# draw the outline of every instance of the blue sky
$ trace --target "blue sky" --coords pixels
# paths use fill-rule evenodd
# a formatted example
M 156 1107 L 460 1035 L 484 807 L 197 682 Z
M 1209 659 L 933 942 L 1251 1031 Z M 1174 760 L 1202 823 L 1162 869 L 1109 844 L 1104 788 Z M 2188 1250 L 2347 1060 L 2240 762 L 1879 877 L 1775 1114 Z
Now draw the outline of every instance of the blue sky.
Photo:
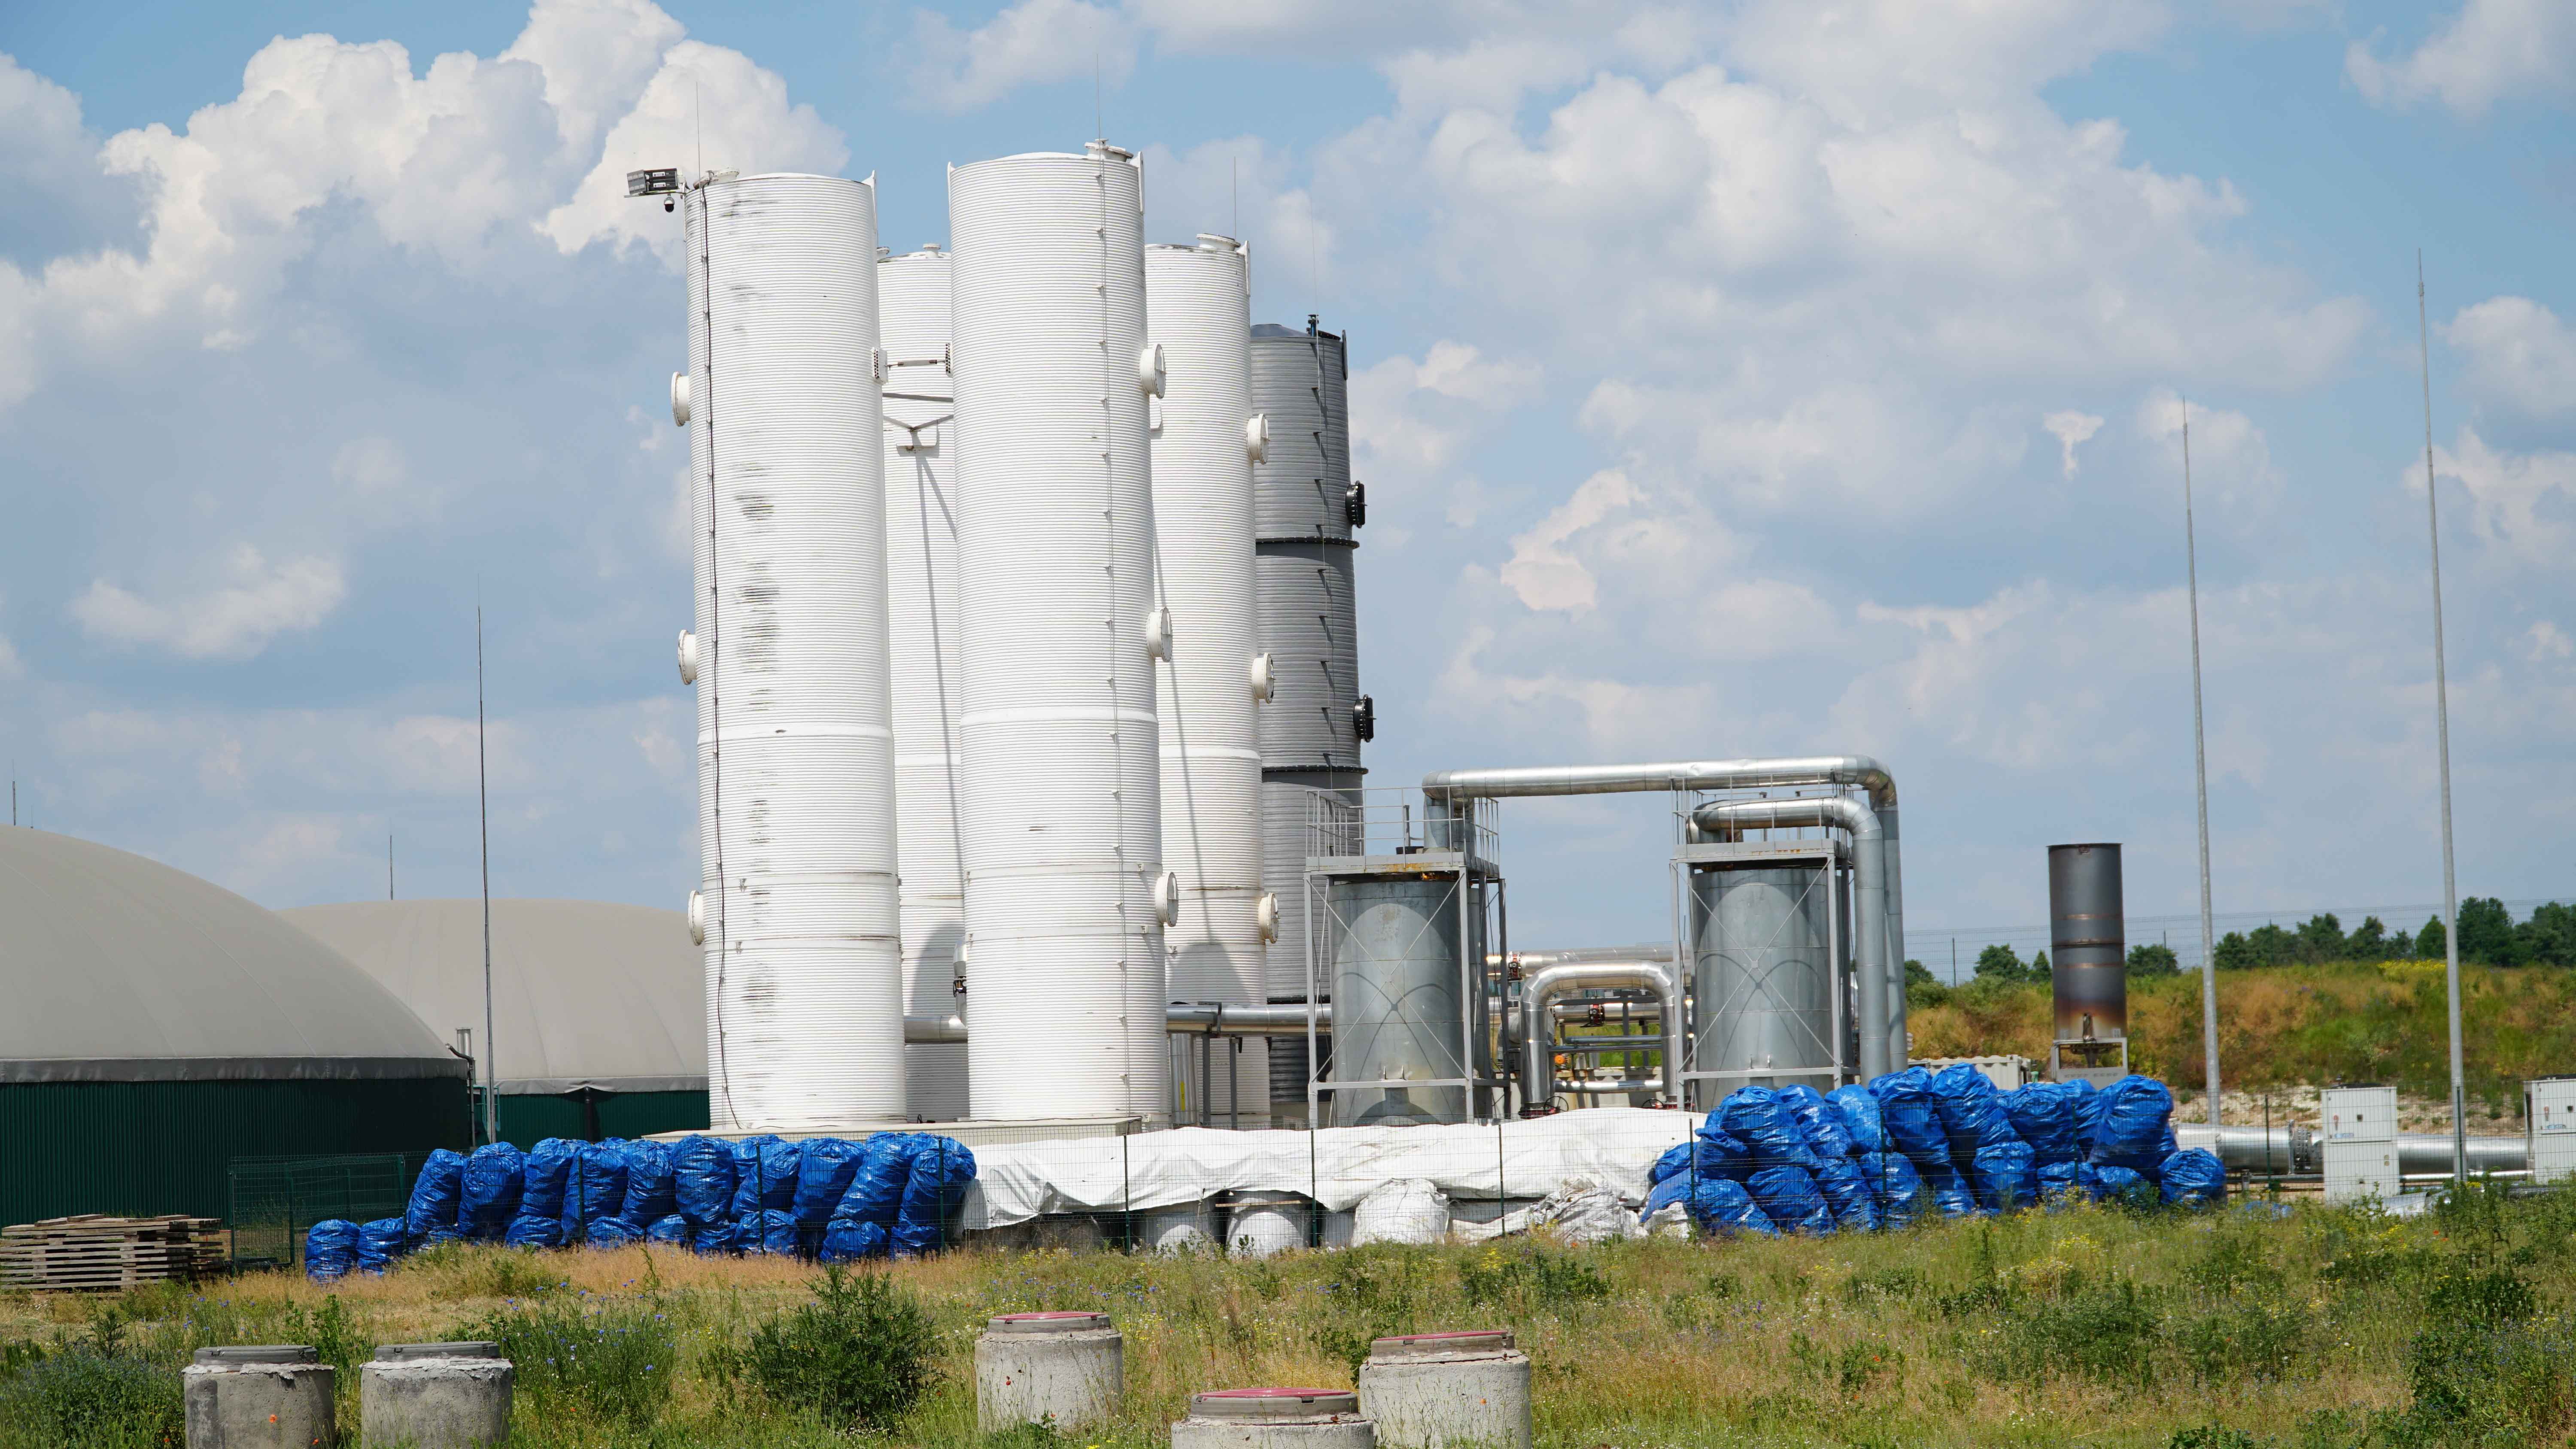
M 473 615 L 479 587 L 489 638 L 495 891 L 679 904 L 695 875 L 687 702 L 669 657 L 688 610 L 679 441 L 659 401 L 682 326 L 669 217 L 613 194 L 629 166 L 684 163 L 877 174 L 887 244 L 945 238 L 943 163 L 1079 144 L 1095 127 L 1146 151 L 1151 235 L 1237 230 L 1252 242 L 1258 317 L 1349 328 L 1368 525 L 1360 558 L 1363 683 L 1379 704 L 1374 784 L 1445 766 L 1833 751 L 1877 754 L 1903 784 L 1911 926 L 2040 920 L 2048 842 L 2124 841 L 2134 914 L 2193 909 L 2191 750 L 2176 420 L 2191 399 L 2219 910 L 2262 911 L 2439 898 L 2413 267 L 2428 258 L 2462 890 L 2522 900 L 2576 892 L 2576 15 L 2547 0 L 2385 3 L 1913 0 L 1713 5 L 1030 0 L 1011 6 L 554 4 L 22 7 L 0 22 L 0 167 L 17 202 L 0 221 L 0 432 L 14 517 L 0 537 L 0 730 L 28 822 L 141 851 L 281 906 L 378 894 L 391 832 L 404 896 L 474 889 Z M 1512 804 L 1503 817 L 1517 944 L 1650 939 L 1665 930 L 1664 819 L 1652 800 Z

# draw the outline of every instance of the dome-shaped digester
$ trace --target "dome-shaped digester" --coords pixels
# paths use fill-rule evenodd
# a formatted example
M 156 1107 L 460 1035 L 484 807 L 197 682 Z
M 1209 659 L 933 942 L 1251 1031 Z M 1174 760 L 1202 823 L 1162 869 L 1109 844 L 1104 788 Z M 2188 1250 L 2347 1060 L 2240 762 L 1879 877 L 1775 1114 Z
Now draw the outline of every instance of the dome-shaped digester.
M 1268 661 L 1259 658 L 1251 474 L 1253 454 L 1266 448 L 1266 423 L 1249 406 L 1247 257 L 1238 242 L 1203 236 L 1197 246 L 1152 245 L 1145 253 L 1148 312 L 1170 375 L 1151 433 L 1157 599 L 1174 632 L 1169 656 L 1158 674 L 1163 859 L 1178 879 L 1179 920 L 1166 931 L 1170 1000 L 1248 1006 L 1267 1000 L 1263 937 L 1257 914 L 1262 887 L 1260 699 L 1269 692 Z M 1269 1125 L 1269 1084 L 1263 1041 L 1211 1042 L 1214 1071 L 1193 1064 L 1189 1119 L 1202 1125 Z
M 707 1127 L 704 959 L 681 912 L 620 903 L 541 899 L 501 899 L 490 902 L 493 1037 L 485 1041 L 483 902 L 467 899 L 359 901 L 288 909 L 278 915 L 329 945 L 397 997 L 442 1039 L 469 1026 L 479 1054 L 493 1063 L 500 1134 L 525 1149 L 545 1137 L 630 1136 Z
M 226 1216 L 226 1169 L 232 1157 L 401 1152 L 468 1145 L 467 1066 L 405 1004 L 327 945 L 260 906 L 195 876 L 107 846 L 28 829 L 0 828 L 0 1023 L 0 1223 L 81 1213 Z
M 887 538 L 887 603 L 890 632 L 904 1011 L 914 1016 L 945 1017 L 963 1007 L 955 989 L 964 976 L 963 868 L 959 851 L 956 769 L 963 681 L 959 649 L 954 408 L 948 371 L 950 258 L 934 248 L 879 263 L 880 336 L 887 361 L 884 428 Z M 968 1114 L 968 1047 L 962 1043 L 908 1044 L 904 1050 L 908 1105 L 916 1121 L 958 1121 Z
M 1030 154 L 976 163 L 951 172 L 952 368 L 958 436 L 960 619 L 966 689 L 959 729 L 962 851 L 966 873 L 972 1114 L 978 1119 L 1167 1114 L 1163 916 L 1170 889 L 1161 865 L 1154 662 L 1148 643 L 1153 528 L 1146 400 L 1163 376 L 1146 338 L 1140 175 L 1129 154 L 1097 142 L 1084 155 Z
M 697 670 L 710 1108 L 717 1127 L 762 1128 L 905 1118 L 889 677 L 873 184 L 817 175 L 715 177 L 686 195 L 691 358 L 689 403 L 697 548 Z

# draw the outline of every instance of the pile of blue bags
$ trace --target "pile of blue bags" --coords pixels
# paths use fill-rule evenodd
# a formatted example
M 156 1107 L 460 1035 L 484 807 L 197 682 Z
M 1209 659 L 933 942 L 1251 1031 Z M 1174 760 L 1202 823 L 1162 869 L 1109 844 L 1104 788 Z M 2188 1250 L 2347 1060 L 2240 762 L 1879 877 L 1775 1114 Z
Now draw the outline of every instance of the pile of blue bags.
M 524 1247 L 650 1243 L 687 1247 L 700 1253 L 767 1253 L 837 1261 L 884 1255 L 917 1256 L 937 1251 L 953 1240 L 955 1220 L 977 1172 L 972 1151 L 948 1136 L 886 1132 L 859 1141 L 818 1137 L 792 1143 L 772 1134 L 734 1141 L 694 1135 L 675 1143 L 613 1139 L 593 1143 L 548 1137 L 525 1152 L 504 1141 L 466 1155 L 442 1148 L 430 1154 L 412 1189 L 404 1216 L 360 1224 L 337 1219 L 315 1224 L 307 1238 L 308 1275 L 323 1280 L 358 1270 L 382 1272 L 406 1252 L 447 1241 L 501 1242 Z
M 2080 1199 L 2201 1209 L 2223 1201 L 2225 1173 L 2216 1155 L 2202 1149 L 2176 1150 L 2170 1090 L 2154 1079 L 2131 1074 L 2098 1091 L 2088 1083 L 2034 1083 L 2002 1092 L 1978 1069 L 1961 1063 L 1937 1072 L 1919 1066 L 1823 1094 L 1804 1086 L 1739 1088 L 1709 1114 L 1690 1141 L 1666 1152 L 1653 1169 L 1645 1216 L 1681 1203 L 1704 1234 L 1865 1231 L 1909 1225 L 1928 1214 L 1956 1218 L 2052 1205 Z

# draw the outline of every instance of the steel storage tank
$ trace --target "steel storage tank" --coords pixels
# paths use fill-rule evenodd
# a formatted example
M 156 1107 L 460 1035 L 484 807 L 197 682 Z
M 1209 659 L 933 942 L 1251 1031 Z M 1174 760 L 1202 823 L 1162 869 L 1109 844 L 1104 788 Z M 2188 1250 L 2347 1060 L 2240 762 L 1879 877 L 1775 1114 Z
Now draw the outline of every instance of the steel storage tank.
M 1248 355 L 1248 263 L 1243 247 L 1231 239 L 1203 235 L 1196 246 L 1155 245 L 1144 252 L 1148 312 L 1171 379 L 1151 419 L 1156 601 L 1173 634 L 1157 677 L 1163 857 L 1178 880 L 1179 919 L 1166 933 L 1170 1000 L 1252 1006 L 1268 999 L 1262 926 L 1261 699 L 1270 692 L 1268 660 L 1260 655 L 1254 585 L 1253 456 L 1266 449 L 1266 421 L 1251 408 Z M 1202 1125 L 1268 1125 L 1269 1086 L 1264 1042 L 1253 1037 L 1209 1055 L 1230 1065 L 1232 1082 L 1206 1081 L 1192 1116 Z
M 791 174 L 738 177 L 721 173 L 686 193 L 691 365 L 686 392 L 696 532 L 696 632 L 683 664 L 698 684 L 703 923 L 707 956 L 710 1117 L 717 1126 L 747 1128 L 905 1118 L 889 681 L 873 181 Z
M 1161 865 L 1155 663 L 1150 641 L 1153 521 L 1146 405 L 1162 374 L 1146 334 L 1140 173 L 1131 154 L 1097 141 L 1083 155 L 1027 154 L 961 166 L 950 173 L 952 268 L 951 366 L 958 440 L 960 641 L 965 683 L 958 737 L 961 829 L 970 979 L 970 1100 L 977 1119 L 1131 1115 L 1168 1120 L 1163 914 L 1173 888 Z
M 2125 1037 L 2125 934 L 2120 845 L 2095 843 L 2049 846 L 2048 854 L 2052 936 L 2050 967 L 2056 1040 L 2063 1042 L 2119 1040 Z
M 955 448 L 948 368 L 950 259 L 934 247 L 879 262 L 880 338 L 886 360 L 884 450 L 887 535 L 887 604 L 890 638 L 904 1011 L 915 1016 L 944 1017 L 959 1010 L 964 916 L 955 773 L 962 678 L 959 664 Z M 904 1047 L 907 1098 L 912 1117 L 925 1121 L 961 1120 L 968 1114 L 968 1047 L 962 1043 L 927 1043 Z
M 1268 455 L 1255 465 L 1256 581 L 1261 649 L 1273 659 L 1274 695 L 1262 718 L 1264 881 L 1279 902 L 1280 926 L 1268 952 L 1267 991 L 1272 1003 L 1304 1002 L 1308 951 L 1303 869 L 1319 795 L 1357 807 L 1362 779 L 1353 564 L 1357 510 L 1350 478 L 1346 338 L 1318 329 L 1311 320 L 1304 330 L 1263 323 L 1250 331 L 1253 407 L 1268 423 Z M 1273 1114 L 1303 1115 L 1305 1098 L 1301 1077 L 1297 1083 L 1273 1082 Z
M 1335 1022 L 1332 1077 L 1339 1082 L 1387 1082 L 1386 1089 L 1337 1087 L 1331 1113 L 1335 1125 L 1400 1125 L 1470 1121 L 1467 1091 L 1459 1086 L 1405 1087 L 1406 1080 L 1492 1076 L 1486 1031 L 1474 1032 L 1476 1061 L 1461 1064 L 1469 1020 L 1481 1022 L 1486 1004 L 1462 995 L 1458 883 L 1455 877 L 1369 876 L 1336 879 L 1331 883 Z M 1484 949 L 1481 912 L 1469 911 L 1467 924 L 1478 933 L 1467 954 L 1481 961 Z
M 1829 946 L 1829 893 L 1815 870 L 1754 867 L 1693 872 L 1694 918 L 1699 924 L 1693 980 L 1697 1039 L 1692 1053 L 1697 1070 L 1749 1074 L 1718 1081 L 1720 1093 L 1749 1082 L 1776 1087 L 1799 1081 L 1823 1091 L 1833 1088 L 1835 1013 Z

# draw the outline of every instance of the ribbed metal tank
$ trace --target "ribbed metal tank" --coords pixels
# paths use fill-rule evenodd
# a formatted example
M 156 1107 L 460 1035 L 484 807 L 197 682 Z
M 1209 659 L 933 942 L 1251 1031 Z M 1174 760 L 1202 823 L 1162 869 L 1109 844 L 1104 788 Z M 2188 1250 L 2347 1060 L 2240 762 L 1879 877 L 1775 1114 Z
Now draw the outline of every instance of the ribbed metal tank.
M 1319 842 L 1310 822 L 1317 818 L 1321 801 L 1332 801 L 1354 809 L 1361 803 L 1358 772 L 1318 773 L 1330 787 L 1316 786 L 1271 772 L 1262 783 L 1262 872 L 1265 890 L 1277 897 L 1279 916 L 1277 936 L 1266 952 L 1267 997 L 1272 1003 L 1299 1002 L 1306 1000 L 1308 960 L 1307 949 L 1309 910 L 1305 898 L 1304 864 L 1310 853 L 1331 853 L 1329 833 Z M 1318 954 L 1319 986 L 1327 1000 L 1331 989 L 1329 951 Z M 1319 933 L 1325 907 L 1319 901 L 1312 909 Z M 1302 1109 L 1302 1086 L 1294 1098 Z
M 1228 238 L 1202 237 L 1196 246 L 1155 245 L 1145 249 L 1147 301 L 1153 339 L 1164 351 L 1170 378 L 1151 432 L 1157 601 L 1171 622 L 1174 643 L 1157 677 L 1163 858 L 1179 882 L 1179 921 L 1166 931 L 1170 999 L 1249 1006 L 1267 1000 L 1263 935 L 1256 914 L 1263 887 L 1258 616 L 1254 589 L 1253 432 L 1248 363 L 1248 261 L 1242 246 Z M 1268 1089 L 1265 1043 L 1256 1037 L 1216 1057 L 1239 1074 L 1233 1086 L 1210 1082 L 1206 1106 L 1242 1102 L 1253 1125 L 1266 1125 Z
M 884 431 L 887 537 L 887 603 L 890 633 L 904 1008 L 911 1015 L 943 1017 L 957 1010 L 964 920 L 955 771 L 962 682 L 958 636 L 957 531 L 953 405 L 948 371 L 950 258 L 934 249 L 885 259 L 879 264 L 880 334 L 887 363 Z M 970 1111 L 966 1044 L 908 1044 L 904 1049 L 907 1096 L 913 1118 L 925 1121 L 959 1121 Z
M 1352 707 L 1358 698 L 1353 548 L 1345 544 L 1269 541 L 1261 546 L 1256 566 L 1262 649 L 1272 655 L 1277 682 L 1273 700 L 1263 713 L 1264 765 L 1272 770 L 1358 770 L 1361 758 Z
M 1800 1081 L 1824 1091 L 1832 1089 L 1834 1033 L 1837 1029 L 1829 957 L 1828 889 L 1813 869 L 1749 868 L 1694 872 L 1692 884 L 1699 932 L 1694 969 L 1696 1032 L 1693 1069 L 1759 1073 L 1713 1084 L 1719 1096 L 1747 1082 L 1777 1087 Z
M 2050 965 L 2056 1039 L 2063 1041 L 2112 1040 L 2125 1037 L 2125 940 L 2123 885 L 2119 844 L 2094 843 L 2051 846 L 2048 855 L 2052 932 Z
M 1267 460 L 1255 468 L 1256 524 L 1261 539 L 1330 539 L 1349 542 L 1353 534 L 1346 497 L 1351 482 L 1346 398 L 1347 374 L 1344 340 L 1335 334 L 1263 324 L 1250 330 L 1250 360 L 1254 408 L 1271 419 L 1271 440 Z
M 959 730 L 961 845 L 966 884 L 972 1115 L 978 1119 L 1168 1114 L 1156 679 L 1146 631 L 1153 604 L 1153 520 L 1143 359 L 1147 358 L 1140 173 L 1129 154 L 1097 142 L 1083 155 L 1027 154 L 971 164 L 950 172 L 952 267 L 951 366 L 958 438 L 960 642 L 966 677 Z
M 710 1113 L 715 1125 L 745 1128 L 905 1118 L 885 558 L 873 183 L 817 175 L 720 178 L 687 193 L 692 493 L 696 530 L 696 635 Z
M 1483 1030 L 1475 1032 L 1476 1054 L 1462 1064 L 1468 1014 L 1484 1007 L 1461 992 L 1461 914 L 1455 877 L 1365 877 L 1333 881 L 1335 1038 L 1333 1076 L 1336 1081 L 1387 1081 L 1387 1089 L 1337 1087 L 1330 1111 L 1333 1125 L 1392 1125 L 1469 1121 L 1468 1094 L 1463 1087 L 1404 1087 L 1408 1080 L 1490 1075 Z M 1468 953 L 1479 960 L 1484 950 L 1481 914 L 1470 910 L 1466 924 L 1477 933 Z

